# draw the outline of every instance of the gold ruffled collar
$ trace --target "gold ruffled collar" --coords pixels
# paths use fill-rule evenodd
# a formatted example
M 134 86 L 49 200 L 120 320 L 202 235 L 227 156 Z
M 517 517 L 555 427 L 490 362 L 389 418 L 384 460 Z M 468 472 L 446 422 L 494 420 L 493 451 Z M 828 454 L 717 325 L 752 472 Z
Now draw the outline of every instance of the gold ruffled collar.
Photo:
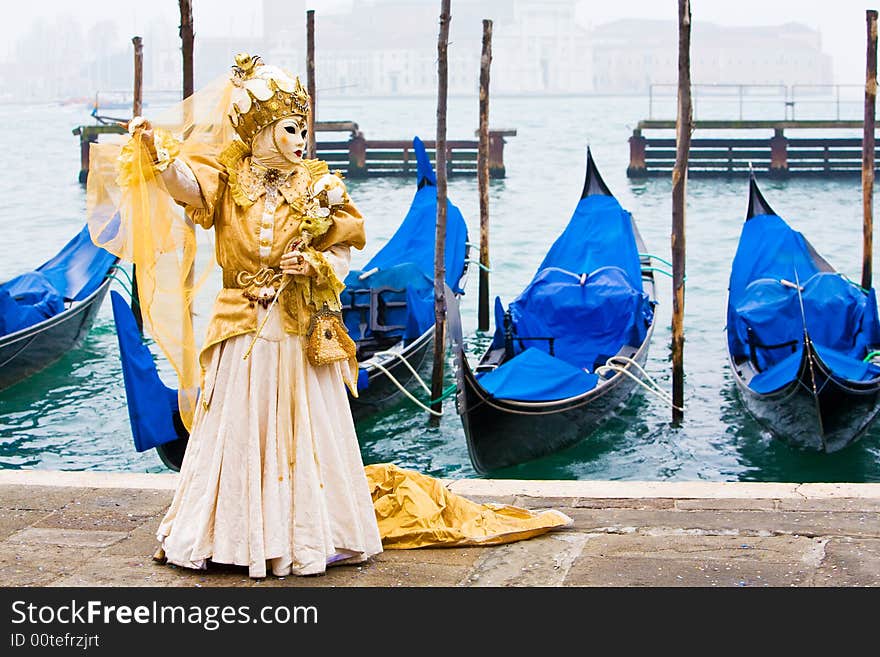
M 275 184 L 277 189 L 290 206 L 302 211 L 304 198 L 312 181 L 329 171 L 327 163 L 319 160 L 304 160 L 287 175 L 277 175 L 268 172 L 276 171 L 252 162 L 249 150 L 242 142 L 236 140 L 225 149 L 219 159 L 226 169 L 230 191 L 237 205 L 244 208 L 250 207 L 266 192 L 267 184 Z

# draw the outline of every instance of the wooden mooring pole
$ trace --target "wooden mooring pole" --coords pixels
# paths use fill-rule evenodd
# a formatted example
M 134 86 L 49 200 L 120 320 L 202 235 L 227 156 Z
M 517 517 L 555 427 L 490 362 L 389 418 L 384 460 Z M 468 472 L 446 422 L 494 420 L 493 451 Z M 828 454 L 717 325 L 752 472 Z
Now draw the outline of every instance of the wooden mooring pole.
M 445 295 L 445 246 L 447 215 L 446 122 L 447 104 L 448 68 L 447 56 L 449 29 L 451 18 L 450 0 L 441 0 L 440 27 L 438 41 L 438 94 L 436 148 L 435 154 L 437 187 L 437 213 L 435 237 L 434 276 L 435 319 L 434 332 L 434 345 L 432 381 L 432 410 L 438 413 L 442 413 L 442 400 L 445 354 L 446 350 L 445 327 L 446 302 Z M 432 413 L 429 421 L 432 426 L 439 426 L 439 416 Z
M 862 157 L 863 230 L 863 257 L 861 286 L 865 289 L 872 289 L 873 208 L 873 199 L 875 156 L 875 111 L 877 87 L 877 51 L 878 39 L 877 26 L 878 12 L 874 10 L 866 10 L 867 36 L 867 53 Z
M 131 39 L 134 47 L 134 71 L 133 94 L 132 117 L 141 116 L 143 107 L 143 50 L 142 37 L 136 36 Z M 143 320 L 139 300 L 136 266 L 133 263 L 131 272 L 132 280 L 132 284 L 131 309 L 140 332 L 143 333 Z
M 194 29 L 191 0 L 179 0 L 180 23 L 179 34 L 181 41 L 182 67 L 182 96 L 184 100 L 193 95 L 194 91 Z M 192 262 L 187 272 L 183 299 L 184 307 L 184 325 L 181 330 L 186 334 L 192 331 L 193 312 L 192 305 L 193 290 L 195 286 L 195 262 Z M 184 380 L 189 381 L 193 380 L 193 369 L 196 363 L 196 358 L 185 358 L 183 362 L 184 374 Z M 186 125 L 190 123 L 195 117 L 188 116 L 185 120 Z M 195 241 L 195 226 L 190 226 L 190 230 Z
M 185 100 L 194 93 L 194 67 L 193 63 L 194 43 L 194 31 L 192 9 L 192 4 L 191 0 L 179 0 L 180 22 L 179 34 L 181 39 L 182 63 L 182 71 L 183 75 L 182 82 L 182 96 Z
M 141 37 L 136 36 L 131 39 L 134 47 L 134 69 L 133 94 L 132 117 L 142 116 L 143 100 L 143 46 Z
M 306 11 L 307 17 L 307 88 L 310 98 L 310 112 L 309 116 L 307 152 L 309 158 L 316 158 L 316 141 L 315 130 L 316 108 L 315 63 L 315 35 L 314 10 L 311 9 Z
M 672 174 L 672 233 L 671 242 L 673 278 L 672 357 L 673 370 L 672 375 L 673 424 L 679 424 L 683 418 L 684 398 L 684 382 L 683 359 L 684 333 L 683 319 L 684 311 L 686 189 L 690 141 L 693 128 L 690 69 L 690 48 L 691 14 L 689 0 L 678 0 L 679 16 L 679 48 L 678 107 L 676 131 L 676 159 Z
M 493 24 L 491 20 L 483 19 L 483 30 L 479 98 L 479 127 L 478 172 L 480 210 L 480 262 L 478 302 L 478 331 L 488 331 L 490 326 L 489 297 L 489 180 L 490 176 L 489 165 L 489 86 L 492 55 L 492 32 Z

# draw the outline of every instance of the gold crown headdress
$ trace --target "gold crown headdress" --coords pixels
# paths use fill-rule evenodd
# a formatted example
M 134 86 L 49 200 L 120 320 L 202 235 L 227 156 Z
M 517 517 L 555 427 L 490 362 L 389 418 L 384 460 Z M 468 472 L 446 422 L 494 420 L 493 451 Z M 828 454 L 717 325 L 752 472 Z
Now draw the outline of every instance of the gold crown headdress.
M 252 56 L 246 53 L 241 53 L 235 56 L 236 63 L 233 69 L 232 82 L 234 86 L 229 114 L 230 120 L 234 129 L 246 145 L 250 146 L 253 137 L 263 128 L 278 120 L 292 116 L 308 116 L 310 112 L 310 97 L 298 78 L 294 78 L 285 71 L 277 67 L 263 64 L 258 56 Z

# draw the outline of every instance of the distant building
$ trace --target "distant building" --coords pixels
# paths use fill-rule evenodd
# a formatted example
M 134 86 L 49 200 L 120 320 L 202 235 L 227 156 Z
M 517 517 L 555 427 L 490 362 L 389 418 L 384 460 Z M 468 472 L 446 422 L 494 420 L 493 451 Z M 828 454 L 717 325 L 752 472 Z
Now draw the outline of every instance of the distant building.
M 592 90 L 591 60 L 586 31 L 575 23 L 575 3 L 570 0 L 485 0 L 481 2 L 458 2 L 454 8 L 448 53 L 449 94 L 475 94 L 478 90 L 483 18 L 493 19 L 492 93 L 584 93 Z M 316 73 L 323 93 L 330 95 L 435 95 L 437 87 L 437 41 L 439 25 L 438 5 L 420 0 L 366 0 L 356 3 L 348 13 L 323 15 L 316 11 Z M 286 0 L 263 0 L 265 58 L 296 71 L 305 71 L 305 2 Z
M 491 82 L 493 94 L 646 94 L 651 86 L 677 84 L 677 26 L 674 21 L 627 19 L 587 28 L 578 23 L 576 0 L 455 0 L 448 53 L 450 95 L 474 95 L 478 90 L 483 18 L 493 20 L 493 55 Z M 229 72 L 236 52 L 249 51 L 306 78 L 306 8 L 316 5 L 316 85 L 323 96 L 434 96 L 437 92 L 438 3 L 425 0 L 354 0 L 346 13 L 322 13 L 320 4 L 297 0 L 262 0 L 262 29 L 242 29 L 242 34 L 262 33 L 257 36 L 204 37 L 196 24 L 194 60 L 196 89 Z M 46 99 L 87 96 L 110 90 L 132 89 L 132 51 L 130 39 L 121 40 L 116 22 L 104 18 L 83 33 L 71 19 L 62 16 L 33 23 L 16 45 L 14 59 L 28 66 L 8 66 L 8 79 L 0 98 Z M 694 84 L 833 85 L 832 58 L 823 51 L 819 31 L 796 23 L 765 27 L 725 27 L 697 21 L 692 34 L 692 80 Z M 144 94 L 162 92 L 171 97 L 183 87 L 180 39 L 176 23 L 166 18 L 149 25 L 144 35 Z
M 691 49 L 692 84 L 813 85 L 833 85 L 832 58 L 821 50 L 821 40 L 818 31 L 797 23 L 763 27 L 726 27 L 701 22 L 693 27 Z M 676 84 L 678 72 L 677 61 L 678 36 L 676 23 L 669 21 L 639 20 L 621 20 L 596 27 L 590 34 L 593 56 L 593 70 L 594 90 L 598 93 L 647 93 L 651 84 Z
M 492 92 L 497 93 L 544 93 L 575 94 L 588 93 L 593 90 L 592 56 L 588 32 L 577 24 L 575 17 L 576 3 L 566 0 L 521 0 L 510 3 L 513 7 L 512 15 L 493 28 Z

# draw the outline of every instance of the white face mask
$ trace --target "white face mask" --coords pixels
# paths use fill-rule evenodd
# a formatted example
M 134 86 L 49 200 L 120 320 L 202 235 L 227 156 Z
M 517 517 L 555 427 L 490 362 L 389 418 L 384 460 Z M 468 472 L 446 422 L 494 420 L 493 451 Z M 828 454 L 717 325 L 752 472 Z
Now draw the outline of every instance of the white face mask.
M 305 117 L 295 116 L 280 120 L 260 131 L 253 140 L 252 149 L 253 156 L 256 161 L 271 168 L 286 169 L 293 165 L 301 162 L 305 151 L 307 128 L 307 121 Z
M 307 123 L 304 117 L 293 117 L 280 120 L 274 125 L 273 136 L 276 147 L 280 154 L 290 162 L 297 163 L 302 160 L 305 150 L 307 131 Z

